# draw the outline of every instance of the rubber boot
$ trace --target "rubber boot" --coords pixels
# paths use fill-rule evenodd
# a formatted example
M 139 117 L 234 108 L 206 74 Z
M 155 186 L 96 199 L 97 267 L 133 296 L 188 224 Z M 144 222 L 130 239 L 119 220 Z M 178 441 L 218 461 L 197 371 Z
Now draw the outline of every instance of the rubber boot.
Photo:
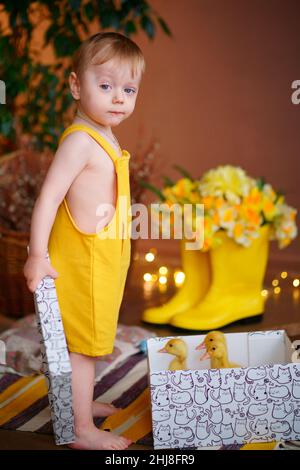
M 142 315 L 142 319 L 144 322 L 157 324 L 167 324 L 174 315 L 189 309 L 195 305 L 204 297 L 208 290 L 211 277 L 210 271 L 209 254 L 208 252 L 204 253 L 199 250 L 186 250 L 185 245 L 186 241 L 189 242 L 189 240 L 182 239 L 180 242 L 180 252 L 182 269 L 185 274 L 185 279 L 183 284 L 178 290 L 172 298 L 160 306 L 146 309 Z
M 261 293 L 267 263 L 269 247 L 269 227 L 266 225 L 260 228 L 260 236 L 252 241 L 252 244 L 248 247 L 241 246 L 227 236 L 225 232 L 219 232 L 218 236 L 222 238 L 223 243 L 214 249 L 210 250 L 212 281 L 206 296 L 194 307 L 172 317 L 170 323 L 174 326 L 191 330 L 214 330 L 241 319 L 261 315 L 264 311 L 264 298 Z

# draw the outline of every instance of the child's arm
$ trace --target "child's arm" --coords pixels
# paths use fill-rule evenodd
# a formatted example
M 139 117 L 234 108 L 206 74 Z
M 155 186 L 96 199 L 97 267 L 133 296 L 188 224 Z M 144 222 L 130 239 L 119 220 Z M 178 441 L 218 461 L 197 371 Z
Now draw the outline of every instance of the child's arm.
M 42 278 L 48 275 L 54 278 L 58 277 L 58 274 L 49 263 L 46 257 L 49 237 L 59 205 L 60 205 L 73 181 L 88 163 L 90 143 L 89 136 L 82 132 L 77 132 L 73 134 L 71 139 L 66 137 L 58 148 L 45 178 L 39 195 L 35 203 L 32 215 L 30 231 L 29 254 L 23 269 L 24 275 L 27 281 L 27 285 L 30 291 L 34 292 Z

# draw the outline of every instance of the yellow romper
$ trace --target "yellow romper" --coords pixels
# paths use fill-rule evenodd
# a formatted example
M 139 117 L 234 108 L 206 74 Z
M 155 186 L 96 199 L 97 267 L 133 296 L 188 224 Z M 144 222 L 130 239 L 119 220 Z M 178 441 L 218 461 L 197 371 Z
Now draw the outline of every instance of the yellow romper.
M 123 150 L 120 158 L 114 149 L 104 137 L 90 127 L 84 125 L 74 124 L 65 129 L 60 138 L 60 142 L 73 131 L 85 131 L 102 146 L 114 163 L 116 173 L 118 193 L 115 211 L 112 219 L 106 226 L 94 233 L 88 233 L 81 231 L 74 221 L 69 209 L 65 197 L 60 205 L 49 237 L 48 250 L 51 263 L 58 272 L 59 276 L 55 282 L 62 319 L 69 351 L 95 357 L 112 353 L 117 326 L 119 311 L 123 295 L 127 273 L 130 263 L 131 241 L 131 204 L 129 174 L 129 163 L 130 155 L 127 150 Z M 108 233 L 114 233 L 115 228 L 115 236 L 106 237 Z M 97 235 L 102 234 L 102 239 Z

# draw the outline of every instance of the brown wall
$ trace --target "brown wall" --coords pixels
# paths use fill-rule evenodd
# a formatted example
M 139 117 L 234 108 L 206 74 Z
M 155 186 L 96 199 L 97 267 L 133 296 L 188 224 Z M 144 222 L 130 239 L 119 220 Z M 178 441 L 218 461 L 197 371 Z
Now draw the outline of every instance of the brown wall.
M 172 40 L 159 30 L 154 42 L 150 41 L 141 34 L 134 38 L 143 51 L 147 62 L 147 68 L 134 115 L 116 131 L 124 146 L 134 153 L 139 127 L 143 128 L 147 136 L 155 135 L 161 143 L 160 158 L 164 159 L 162 172 L 174 177 L 180 176 L 171 166 L 175 163 L 183 165 L 196 177 L 205 171 L 220 164 L 231 164 L 241 166 L 253 177 L 264 176 L 273 187 L 285 191 L 288 204 L 300 209 L 300 140 L 299 135 L 300 107 L 291 103 L 291 82 L 300 78 L 300 1 L 290 0 L 152 0 L 151 3 L 168 23 L 174 35 Z M 276 241 L 271 243 L 271 257 L 300 263 L 299 238 L 287 248 L 279 251 Z M 142 242 L 142 246 L 155 246 L 172 250 L 176 249 L 174 242 L 164 241 Z M 153 200 L 153 196 L 149 192 L 149 199 Z
M 164 173 L 176 178 L 180 176 L 171 166 L 176 163 L 184 166 L 196 177 L 216 165 L 227 164 L 239 165 L 253 177 L 264 176 L 275 188 L 286 191 L 288 204 L 300 209 L 300 140 L 298 131 L 300 122 L 300 105 L 293 105 L 291 101 L 291 82 L 300 78 L 300 0 L 150 0 L 151 4 L 167 22 L 175 37 L 169 38 L 158 28 L 156 38 L 152 42 L 142 32 L 133 37 L 144 52 L 147 68 L 138 99 L 135 112 L 116 132 L 122 146 L 130 151 L 133 157 L 138 141 L 142 140 L 145 145 L 154 135 L 161 144 L 159 165 Z M 271 242 L 271 254 L 273 258 L 300 263 L 299 238 L 287 248 L 279 251 L 275 242 Z M 152 246 L 176 253 L 178 242 L 149 240 L 138 243 L 143 249 Z M 148 191 L 148 202 L 154 201 L 153 194 Z M 45 56 L 51 57 L 51 53 L 47 50 Z

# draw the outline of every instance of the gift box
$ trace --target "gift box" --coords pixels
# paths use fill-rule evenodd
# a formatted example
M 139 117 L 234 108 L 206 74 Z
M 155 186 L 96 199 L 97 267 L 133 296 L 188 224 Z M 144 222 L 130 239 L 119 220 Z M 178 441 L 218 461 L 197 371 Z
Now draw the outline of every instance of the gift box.
M 41 336 L 41 344 L 42 364 L 43 372 L 47 381 L 48 395 L 55 441 L 56 445 L 64 445 L 75 441 L 74 424 L 74 418 L 72 402 L 72 369 L 63 326 L 54 280 L 50 276 L 46 276 L 41 281 L 34 292 L 34 301 L 37 320 L 38 330 Z M 49 256 L 47 253 L 47 258 L 49 261 Z
M 225 334 L 229 359 L 242 367 L 219 369 L 210 369 L 210 360 L 200 361 L 202 353 L 195 348 L 204 341 L 205 335 L 150 338 L 147 342 L 154 449 L 173 448 L 196 448 L 258 442 L 288 440 L 300 440 L 300 365 L 296 359 L 295 350 L 284 330 Z M 168 370 L 170 363 L 174 356 L 159 352 L 173 338 L 182 339 L 187 347 L 186 368 L 181 370 Z

